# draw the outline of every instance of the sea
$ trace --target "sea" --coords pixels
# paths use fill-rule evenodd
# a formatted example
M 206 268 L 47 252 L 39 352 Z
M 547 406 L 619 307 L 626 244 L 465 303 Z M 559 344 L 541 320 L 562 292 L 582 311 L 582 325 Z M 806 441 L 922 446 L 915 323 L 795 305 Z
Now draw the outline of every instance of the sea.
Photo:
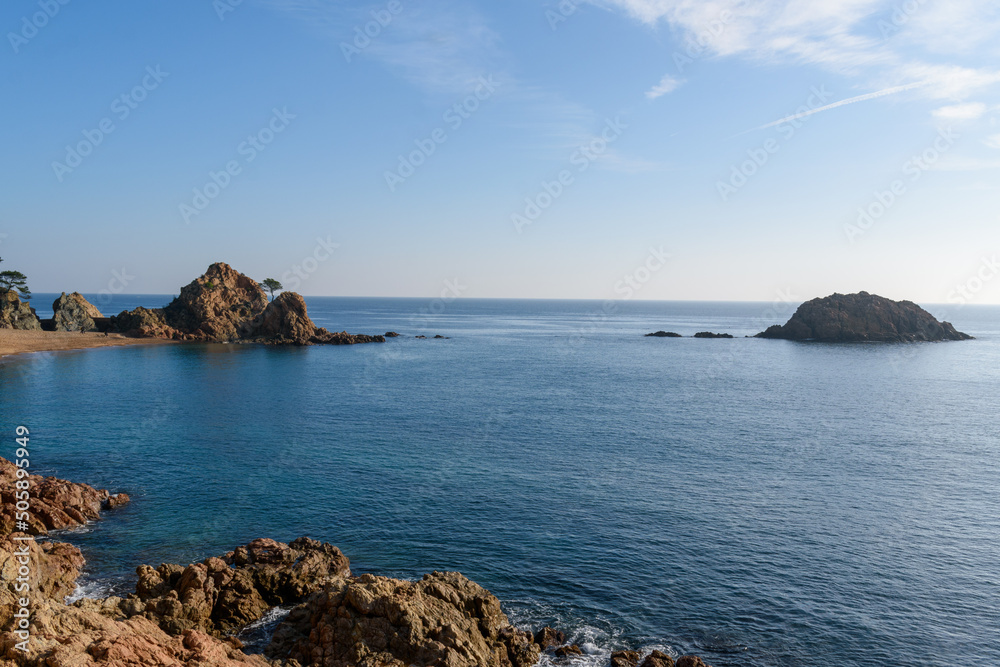
M 495 593 L 514 622 L 529 629 L 549 625 L 565 630 L 586 654 L 563 665 L 606 665 L 611 651 L 625 648 L 698 654 L 715 667 L 1000 666 L 1000 306 L 926 306 L 977 339 L 965 342 L 902 344 L 810 344 L 745 337 L 788 319 L 797 303 L 306 298 L 316 324 L 353 333 L 400 332 L 384 344 L 302 347 L 184 344 L 22 355 L 0 362 L 1 456 L 13 456 L 15 426 L 29 427 L 33 471 L 129 493 L 133 503 L 85 527 L 57 535 L 81 547 L 88 563 L 77 596 L 130 593 L 138 564 L 193 563 L 264 536 L 286 542 L 303 535 L 333 543 L 349 556 L 354 571 L 415 579 L 430 571 L 460 571 Z M 105 313 L 166 304 L 169 295 L 91 295 Z M 698 331 L 729 332 L 734 339 L 691 339 Z M 38 295 L 33 301 L 43 318 L 55 295 Z M 676 331 L 685 338 L 645 338 L 656 330 Z

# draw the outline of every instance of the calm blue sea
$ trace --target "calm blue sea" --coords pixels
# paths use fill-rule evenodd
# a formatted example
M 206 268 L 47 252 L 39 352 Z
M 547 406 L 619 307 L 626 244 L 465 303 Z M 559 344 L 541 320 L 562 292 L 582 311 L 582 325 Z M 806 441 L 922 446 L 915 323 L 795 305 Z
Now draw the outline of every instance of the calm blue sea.
M 460 570 L 496 593 L 517 623 L 563 627 L 591 653 L 576 664 L 604 665 L 612 648 L 655 647 L 702 654 L 714 667 L 943 665 L 1000 666 L 1000 307 L 930 307 L 979 339 L 960 343 L 897 345 L 819 345 L 741 338 L 787 319 L 794 307 L 759 303 L 593 302 L 309 298 L 310 314 L 320 326 L 357 333 L 402 332 L 383 345 L 297 348 L 208 345 L 123 348 L 27 356 L 0 363 L 2 424 L 10 457 L 16 424 L 30 427 L 36 470 L 132 494 L 133 504 L 66 538 L 82 547 L 88 560 L 90 590 L 127 589 L 137 564 L 201 560 L 263 535 L 286 541 L 304 535 L 332 542 L 347 552 L 355 570 L 412 578 L 432 570 Z M 653 339 L 641 334 L 656 330 L 733 332 L 735 340 Z M 102 310 L 164 305 L 170 297 L 116 296 Z M 450 336 L 448 340 L 416 340 L 415 334 Z

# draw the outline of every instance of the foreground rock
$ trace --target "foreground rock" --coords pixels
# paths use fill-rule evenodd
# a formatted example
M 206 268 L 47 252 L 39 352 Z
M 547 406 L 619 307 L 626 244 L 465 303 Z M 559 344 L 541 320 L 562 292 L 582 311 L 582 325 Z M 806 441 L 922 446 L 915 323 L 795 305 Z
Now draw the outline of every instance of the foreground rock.
M 337 582 L 290 613 L 286 621 L 278 627 L 267 653 L 271 658 L 287 660 L 292 664 L 338 667 L 405 667 L 409 665 L 446 665 L 450 667 L 532 667 L 540 657 L 540 649 L 530 634 L 513 627 L 494 596 L 459 573 L 434 572 L 417 582 L 395 580 L 368 574 Z
M 80 331 L 85 332 L 98 330 L 95 319 L 100 319 L 104 317 L 100 311 L 76 291 L 68 295 L 64 292 L 53 302 L 53 319 L 55 331 Z
M 162 565 L 155 569 L 147 565 L 138 567 L 137 595 L 122 601 L 117 605 L 122 616 L 143 616 L 158 623 L 165 632 L 176 636 L 192 629 L 218 636 L 235 631 L 260 618 L 272 607 L 300 602 L 332 581 L 350 576 L 349 561 L 335 546 L 301 538 L 288 545 L 265 539 L 258 539 L 223 556 L 183 567 L 178 565 Z
M 352 576 L 348 559 L 337 547 L 302 537 L 288 544 L 260 538 L 221 556 L 188 565 L 139 566 L 136 593 L 125 598 L 85 599 L 66 604 L 85 563 L 80 551 L 72 545 L 19 539 L 28 535 L 18 533 L 0 538 L 0 664 L 28 667 L 144 667 L 148 665 L 167 667 L 533 667 L 545 648 L 560 659 L 583 654 L 575 644 L 566 645 L 566 634 L 547 627 L 534 634 L 513 627 L 496 597 L 461 574 L 434 572 L 416 583 L 371 575 Z M 107 492 L 53 478 L 33 478 L 32 507 L 58 507 L 68 517 L 71 511 L 96 518 L 99 509 L 116 499 Z M 295 606 L 277 629 L 265 656 L 245 654 L 241 642 L 232 636 L 276 606 Z M 22 594 L 15 589 L 23 566 L 31 571 L 30 640 L 26 643 L 14 621 Z M 4 489 L 12 487 L 11 464 L 1 458 Z M 673 667 L 669 662 L 653 662 L 653 653 L 642 667 Z M 679 659 L 678 667 L 703 667 L 703 663 Z M 631 666 L 637 653 L 627 653 L 628 662 L 613 664 Z
M 897 342 L 970 340 L 971 336 L 957 331 L 950 323 L 940 322 L 924 309 L 909 301 L 898 302 L 865 292 L 846 295 L 838 294 L 812 300 L 801 305 L 789 321 L 784 326 L 774 325 L 756 336 L 762 338 L 824 342 Z
M 49 530 L 56 530 L 76 527 L 97 519 L 101 511 L 126 504 L 130 500 L 126 494 L 112 495 L 109 491 L 96 489 L 88 485 L 71 482 L 53 477 L 43 478 L 37 475 L 30 475 L 26 478 L 29 484 L 30 506 L 26 528 L 22 528 L 17 531 L 33 535 L 45 534 Z M 18 468 L 10 461 L 0 458 L 0 532 L 7 534 L 16 530 L 16 486 Z
M 18 569 L 26 562 L 30 571 L 31 593 L 35 600 L 51 599 L 60 601 L 74 592 L 77 579 L 85 562 L 79 550 L 74 546 L 63 543 L 39 542 L 16 539 L 27 536 L 23 533 L 13 533 L 0 538 L 0 629 L 6 631 L 12 628 L 18 600 L 25 595 L 17 590 Z
M 217 342 L 252 342 L 282 345 L 344 344 L 384 342 L 383 336 L 353 336 L 347 333 L 335 334 L 316 326 L 309 317 L 304 299 L 296 293 L 286 291 L 269 303 L 265 290 L 255 281 L 222 262 L 210 265 L 206 273 L 181 289 L 180 295 L 162 309 L 137 308 L 110 318 L 113 330 L 130 336 L 165 338 L 184 341 Z
M 12 329 L 41 331 L 42 329 L 40 321 L 34 309 L 26 302 L 21 302 L 16 293 L 12 291 L 0 293 L 0 329 Z

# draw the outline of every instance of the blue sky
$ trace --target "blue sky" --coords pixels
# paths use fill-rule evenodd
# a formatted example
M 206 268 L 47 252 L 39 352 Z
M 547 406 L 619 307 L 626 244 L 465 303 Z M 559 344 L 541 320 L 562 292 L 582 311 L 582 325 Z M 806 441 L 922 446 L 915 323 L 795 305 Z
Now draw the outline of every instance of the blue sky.
M 12 0 L 0 6 L 0 73 L 4 88 L 0 257 L 29 276 L 33 291 L 172 293 L 217 260 L 258 278 L 277 277 L 306 295 L 437 296 L 451 284 L 465 297 L 795 300 L 860 289 L 926 303 L 1000 303 L 1000 4 L 982 0 L 824 0 L 596 0 L 410 1 L 242 0 L 100 3 Z

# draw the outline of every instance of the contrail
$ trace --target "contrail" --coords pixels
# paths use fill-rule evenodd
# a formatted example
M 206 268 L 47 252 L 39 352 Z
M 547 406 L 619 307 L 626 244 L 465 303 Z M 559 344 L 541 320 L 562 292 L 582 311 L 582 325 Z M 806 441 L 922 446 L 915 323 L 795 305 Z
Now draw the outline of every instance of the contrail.
M 843 100 L 821 107 L 795 114 L 760 126 L 749 131 L 765 129 L 787 122 L 805 117 L 821 112 L 846 105 L 869 100 L 902 92 L 926 85 L 928 82 L 925 81 L 884 89 L 880 91 L 874 92 Z

